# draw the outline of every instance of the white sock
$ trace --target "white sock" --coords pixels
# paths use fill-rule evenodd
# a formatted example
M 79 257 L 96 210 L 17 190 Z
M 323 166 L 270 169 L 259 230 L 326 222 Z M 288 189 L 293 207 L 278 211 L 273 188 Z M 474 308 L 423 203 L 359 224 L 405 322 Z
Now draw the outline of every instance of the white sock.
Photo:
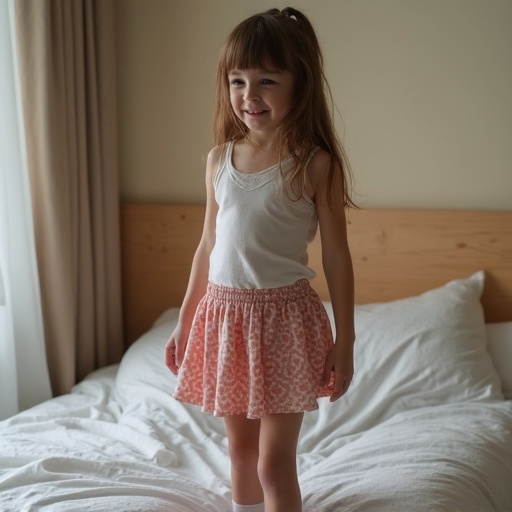
M 234 502 L 232 502 L 232 507 L 233 512 L 264 512 L 264 503 L 257 504 L 251 505 L 239 505 Z

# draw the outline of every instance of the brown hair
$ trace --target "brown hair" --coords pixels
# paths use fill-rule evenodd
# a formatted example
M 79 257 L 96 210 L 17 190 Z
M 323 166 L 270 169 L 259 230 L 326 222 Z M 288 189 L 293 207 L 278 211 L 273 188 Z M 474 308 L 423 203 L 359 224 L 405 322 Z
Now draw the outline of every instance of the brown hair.
M 242 22 L 234 29 L 225 42 L 218 64 L 214 121 L 214 138 L 217 145 L 224 146 L 226 142 L 243 138 L 247 132 L 246 126 L 235 114 L 230 104 L 228 74 L 234 69 L 262 68 L 267 61 L 277 69 L 290 71 L 294 77 L 294 105 L 277 130 L 274 144 L 280 158 L 290 153 L 297 164 L 287 181 L 288 190 L 298 187 L 299 197 L 304 194 L 306 179 L 306 166 L 311 153 L 317 146 L 330 153 L 329 187 L 332 191 L 334 182 L 341 179 L 343 194 L 343 201 L 346 206 L 355 206 L 350 196 L 351 171 L 346 154 L 336 134 L 332 114 L 333 108 L 329 109 L 327 97 L 333 107 L 332 95 L 323 70 L 323 56 L 314 30 L 308 19 L 299 11 L 289 7 L 282 10 L 274 9 L 254 15 Z

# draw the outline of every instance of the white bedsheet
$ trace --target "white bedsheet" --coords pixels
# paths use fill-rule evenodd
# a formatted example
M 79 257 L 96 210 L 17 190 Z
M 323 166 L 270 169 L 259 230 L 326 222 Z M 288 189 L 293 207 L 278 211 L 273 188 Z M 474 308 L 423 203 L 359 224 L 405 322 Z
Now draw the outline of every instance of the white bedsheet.
M 72 394 L 53 399 L 0 424 L 0 508 L 1 512 L 62 511 L 134 512 L 139 511 L 197 511 L 228 510 L 225 460 L 217 465 L 216 457 L 224 440 L 219 437 L 208 440 L 208 432 L 180 427 L 181 432 L 173 432 L 176 420 L 183 422 L 186 417 L 174 418 L 153 403 L 140 403 L 126 415 L 113 397 L 115 367 L 96 373 L 75 388 Z M 209 469 L 212 462 L 216 468 Z
M 1 461 L 0 466 L 0 510 L 7 512 L 50 511 L 146 512 L 155 511 L 228 511 L 230 506 L 229 485 L 229 466 L 222 420 L 201 413 L 197 407 L 176 403 L 172 410 L 145 398 L 124 411 L 113 396 L 113 367 L 97 373 L 76 387 L 72 394 L 54 399 L 2 423 L 0 430 Z M 437 406 L 404 412 L 362 433 L 340 437 L 333 422 L 332 405 L 323 399 L 320 410 L 306 415 L 299 450 L 299 468 L 305 511 L 425 512 L 446 511 L 512 511 L 512 401 Z M 508 497 L 502 490 L 509 488 Z
M 353 385 L 345 397 L 333 404 L 321 398 L 319 410 L 305 415 L 297 457 L 305 512 L 512 512 L 512 400 L 503 399 L 501 380 L 488 354 L 485 327 L 479 301 L 483 276 L 477 275 L 413 298 L 386 304 L 360 307 L 356 312 L 356 372 Z M 228 512 L 231 506 L 227 442 L 222 420 L 202 413 L 198 407 L 176 402 L 171 396 L 176 381 L 163 363 L 163 347 L 177 320 L 177 310 L 170 310 L 127 351 L 120 365 L 100 370 L 76 386 L 70 395 L 58 397 L 0 423 L 0 512 L 161 512 Z

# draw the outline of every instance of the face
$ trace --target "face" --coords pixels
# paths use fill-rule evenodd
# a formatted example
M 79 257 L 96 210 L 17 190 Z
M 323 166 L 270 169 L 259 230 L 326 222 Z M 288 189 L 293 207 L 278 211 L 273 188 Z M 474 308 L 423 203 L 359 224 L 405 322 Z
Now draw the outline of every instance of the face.
M 292 107 L 293 89 L 293 75 L 288 71 L 282 71 L 270 69 L 252 69 L 232 70 L 228 75 L 231 105 L 236 115 L 247 127 L 250 131 L 259 132 L 273 132 L 280 124 Z

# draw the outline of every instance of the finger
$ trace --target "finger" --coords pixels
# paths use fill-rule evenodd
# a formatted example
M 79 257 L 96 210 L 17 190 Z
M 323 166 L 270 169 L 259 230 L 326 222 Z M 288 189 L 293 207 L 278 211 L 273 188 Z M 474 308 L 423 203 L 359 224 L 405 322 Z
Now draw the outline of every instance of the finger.
M 176 362 L 175 347 L 174 345 L 170 345 L 165 347 L 165 363 L 166 365 L 173 374 L 177 375 L 178 371 L 178 366 Z
M 341 389 L 338 390 L 335 386 L 335 389 L 331 397 L 330 401 L 332 402 L 337 400 L 343 396 L 348 390 L 350 386 L 351 382 L 351 378 L 348 378 L 348 377 L 343 380 L 341 388 Z
M 336 390 L 331 394 L 330 399 L 330 401 L 333 402 L 337 400 L 341 397 L 341 392 Z
M 322 386 L 326 386 L 329 384 L 333 367 L 329 357 L 327 357 L 325 362 L 324 369 L 322 375 Z
M 335 372 L 335 379 L 333 392 L 331 395 L 331 399 L 330 397 L 331 402 L 335 401 L 340 398 L 343 394 L 344 382 L 345 379 L 342 378 L 339 372 Z
M 341 391 L 336 391 L 331 394 L 330 401 L 333 402 L 337 400 L 342 397 L 344 393 Z
M 166 345 L 164 350 L 165 354 L 165 361 L 166 365 L 170 364 L 173 361 L 175 353 L 175 345 L 168 342 Z
M 166 366 L 169 366 L 173 361 L 173 354 L 170 348 L 171 347 L 165 347 L 164 356 Z
M 180 348 L 176 349 L 175 360 L 177 368 L 181 367 L 183 361 L 184 355 L 185 350 Z
M 322 386 L 328 386 L 330 381 L 331 371 L 331 369 L 330 369 L 326 366 L 323 372 L 322 377 Z
M 346 378 L 344 381 L 344 382 L 342 390 L 342 395 L 344 395 L 348 390 L 350 386 L 352 379 L 350 378 Z
M 169 370 L 175 375 L 177 375 L 178 369 L 178 368 L 174 362 L 175 361 L 169 361 L 171 362 L 166 362 L 166 365 Z

